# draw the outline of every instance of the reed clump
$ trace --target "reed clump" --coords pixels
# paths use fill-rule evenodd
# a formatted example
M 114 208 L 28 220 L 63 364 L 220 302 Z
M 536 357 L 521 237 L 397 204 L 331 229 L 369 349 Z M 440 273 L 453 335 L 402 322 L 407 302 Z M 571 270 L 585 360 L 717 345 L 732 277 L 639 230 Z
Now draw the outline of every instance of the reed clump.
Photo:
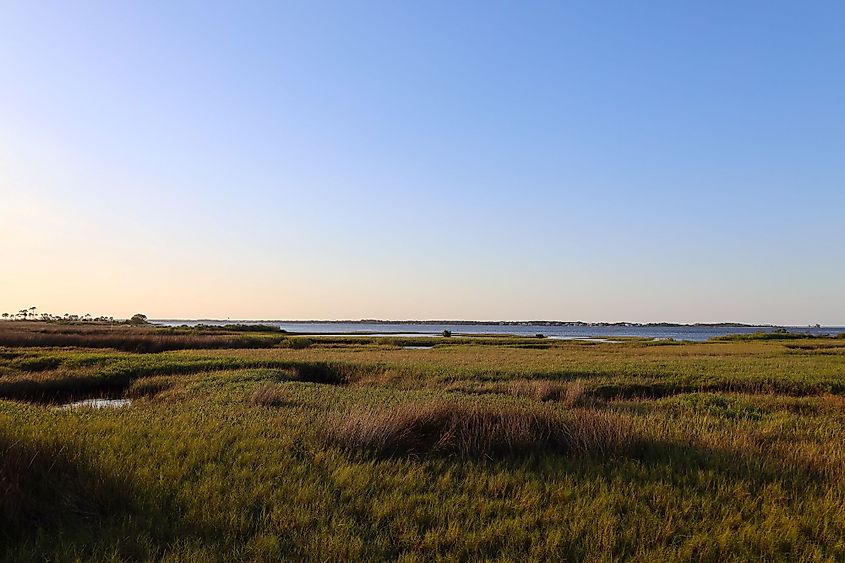
M 552 401 L 561 402 L 571 407 L 585 406 L 591 403 L 591 399 L 587 393 L 585 385 L 580 381 L 561 382 L 541 379 L 541 380 L 515 380 L 508 386 L 507 391 L 510 395 L 527 397 L 541 402 Z
M 267 383 L 258 387 L 250 396 L 250 403 L 257 405 L 271 407 L 283 406 L 289 403 L 286 394 L 278 384 Z
M 553 451 L 580 456 L 601 456 L 622 453 L 634 447 L 636 435 L 630 423 L 619 414 L 592 410 L 583 410 L 561 413 L 550 408 L 529 408 L 511 405 L 479 405 L 443 400 L 419 404 L 409 403 L 386 409 L 360 408 L 331 417 L 322 429 L 322 436 L 327 443 L 347 448 L 368 451 L 379 456 L 440 454 L 467 457 L 505 457 L 518 454 Z
M 127 390 L 126 396 L 133 399 L 154 397 L 170 389 L 174 386 L 175 382 L 174 378 L 170 376 L 153 376 L 143 378 L 133 381 Z

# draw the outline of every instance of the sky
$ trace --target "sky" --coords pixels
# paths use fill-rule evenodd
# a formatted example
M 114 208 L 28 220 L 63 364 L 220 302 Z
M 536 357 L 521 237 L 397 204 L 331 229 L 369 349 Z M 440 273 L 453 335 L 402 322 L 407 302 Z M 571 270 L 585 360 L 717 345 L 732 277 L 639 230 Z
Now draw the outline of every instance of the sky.
M 0 1 L 0 312 L 37 305 L 39 311 L 128 317 L 139 311 L 153 318 L 306 319 L 450 319 L 717 322 L 844 325 L 845 316 L 845 3 L 748 1 L 416 2 Z

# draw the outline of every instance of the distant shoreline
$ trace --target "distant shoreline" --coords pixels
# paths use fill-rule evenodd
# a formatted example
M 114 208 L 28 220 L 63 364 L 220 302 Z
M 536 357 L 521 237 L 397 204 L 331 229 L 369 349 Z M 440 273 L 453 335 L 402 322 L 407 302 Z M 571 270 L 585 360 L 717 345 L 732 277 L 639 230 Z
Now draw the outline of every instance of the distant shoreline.
M 193 319 L 161 318 L 163 319 L 150 319 L 151 322 L 177 322 L 250 323 L 322 324 L 401 325 L 447 325 L 470 326 L 488 326 L 492 325 L 507 326 L 569 327 L 660 327 L 677 328 L 692 327 L 715 328 L 784 328 L 792 326 L 817 326 L 815 325 L 792 325 L 758 324 L 728 322 L 712 323 L 680 323 L 660 322 L 648 323 L 626 322 L 594 322 L 572 321 L 488 321 L 466 320 L 393 320 L 371 319 L 347 320 L 287 320 L 273 319 L 257 320 L 235 319 L 213 319 L 209 318 Z

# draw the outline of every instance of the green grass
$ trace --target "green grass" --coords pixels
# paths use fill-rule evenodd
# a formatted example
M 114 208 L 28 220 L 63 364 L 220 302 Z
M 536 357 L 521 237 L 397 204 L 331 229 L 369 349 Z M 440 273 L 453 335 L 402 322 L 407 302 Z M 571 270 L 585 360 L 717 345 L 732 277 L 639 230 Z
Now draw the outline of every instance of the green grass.
M 308 346 L 286 346 L 268 340 L 263 348 L 185 349 L 142 354 L 111 349 L 12 346 L 0 350 L 0 560 L 124 560 L 209 561 L 303 559 L 331 560 L 382 559 L 709 560 L 744 559 L 833 561 L 845 558 L 845 343 L 840 339 L 761 339 L 661 345 L 636 341 L 613 344 L 542 341 L 513 338 L 431 338 L 432 350 L 405 350 L 401 339 L 308 336 Z M 131 406 L 118 410 L 56 410 L 55 402 L 94 395 L 134 397 Z

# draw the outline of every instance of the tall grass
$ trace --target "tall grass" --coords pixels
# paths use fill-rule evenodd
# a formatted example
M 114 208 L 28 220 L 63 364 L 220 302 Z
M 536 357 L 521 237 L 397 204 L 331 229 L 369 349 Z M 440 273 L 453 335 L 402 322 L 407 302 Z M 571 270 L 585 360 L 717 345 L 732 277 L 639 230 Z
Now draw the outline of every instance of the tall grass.
M 108 477 L 90 464 L 78 450 L 64 446 L 55 438 L 51 441 L 35 441 L 0 430 L 0 540 L 4 537 L 9 541 L 32 528 L 48 528 L 65 519 L 74 520 L 80 524 L 99 519 L 129 502 L 125 484 Z
M 272 407 L 283 406 L 289 403 L 287 396 L 278 384 L 267 383 L 257 388 L 250 397 L 250 400 L 253 404 Z
M 17 347 L 56 347 L 109 348 L 131 352 L 152 353 L 170 350 L 191 349 L 252 348 L 264 348 L 282 344 L 291 341 L 295 347 L 299 339 L 288 338 L 276 332 L 272 334 L 261 334 L 262 330 L 256 330 L 254 335 L 244 334 L 241 328 L 229 330 L 220 329 L 203 331 L 190 329 L 180 330 L 144 326 L 138 327 L 119 325 L 68 325 L 21 322 L 0 323 L 0 346 Z
M 327 443 L 349 448 L 366 450 L 381 456 L 438 454 L 457 455 L 464 457 L 499 457 L 531 452 L 556 451 L 585 456 L 619 453 L 631 448 L 635 438 L 628 420 L 613 413 L 588 410 L 581 410 L 563 414 L 547 408 L 505 405 L 491 405 L 485 406 L 442 400 L 428 403 L 407 403 L 386 410 L 361 408 L 331 417 L 322 429 L 322 436 Z
M 544 340 L 545 349 L 526 348 L 515 338 L 455 338 L 424 352 L 400 349 L 400 340 L 312 336 L 307 347 L 197 349 L 144 354 L 83 348 L 0 347 L 0 395 L 0 429 L 0 560 L 200 560 L 223 561 L 298 560 L 776 560 L 845 561 L 845 409 L 845 350 L 840 339 L 735 341 L 665 346 L 636 342 L 585 345 Z M 20 399 L 60 399 L 103 392 L 140 398 L 118 410 L 64 410 Z
M 584 383 L 580 381 L 562 382 L 542 379 L 538 380 L 516 380 L 509 385 L 508 392 L 513 395 L 529 397 L 538 401 L 558 401 L 570 406 L 583 406 L 590 401 Z

